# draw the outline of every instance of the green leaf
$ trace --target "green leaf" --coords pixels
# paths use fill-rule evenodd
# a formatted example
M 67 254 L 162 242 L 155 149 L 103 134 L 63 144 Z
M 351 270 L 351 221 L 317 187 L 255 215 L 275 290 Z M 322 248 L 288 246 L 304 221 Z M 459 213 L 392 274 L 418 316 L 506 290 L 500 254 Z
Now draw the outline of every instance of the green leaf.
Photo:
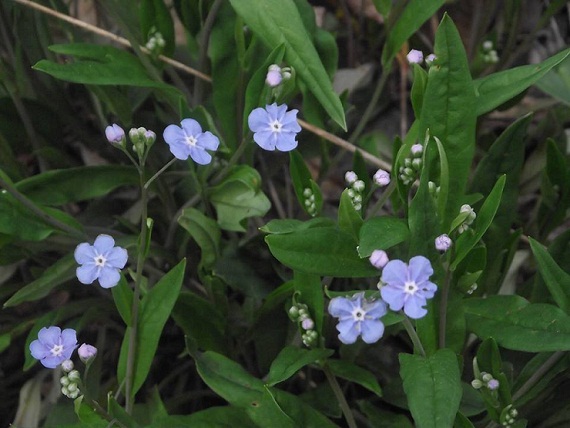
M 52 52 L 77 58 L 74 62 L 58 63 L 47 60 L 40 60 L 32 68 L 46 73 L 58 79 L 75 83 L 98 85 L 120 85 L 155 88 L 160 89 L 174 95 L 182 96 L 176 88 L 161 81 L 153 80 L 147 73 L 145 69 L 137 58 L 124 50 L 107 45 L 99 45 L 83 43 L 53 45 L 49 47 Z
M 65 282 L 71 279 L 75 276 L 75 268 L 78 266 L 72 254 L 68 254 L 60 259 L 51 266 L 38 278 L 19 290 L 9 299 L 4 304 L 4 308 L 15 306 L 27 301 L 33 301 L 38 300 L 48 295 L 52 289 Z
M 536 86 L 549 95 L 570 106 L 570 59 L 567 58 L 562 61 L 543 77 L 536 82 Z
M 411 412 L 417 427 L 422 428 L 431 427 L 435 428 L 452 426 L 458 410 L 462 393 L 458 363 L 455 353 L 448 349 L 441 349 L 433 355 L 427 358 L 418 355 L 400 354 L 400 373 L 403 380 L 403 385 Z
M 201 249 L 201 257 L 200 266 L 206 268 L 210 268 L 214 265 L 219 254 L 219 249 L 221 236 L 221 232 L 215 220 L 206 216 L 201 212 L 193 208 L 185 208 L 178 219 L 178 223 L 191 235 Z
M 115 305 L 125 325 L 130 326 L 131 324 L 131 316 L 133 296 L 133 291 L 122 274 L 119 283 L 114 287 L 111 290 Z
M 382 217 L 376 217 L 365 221 L 360 230 L 360 238 L 358 250 L 359 256 L 363 258 L 371 255 L 374 250 L 378 249 L 385 250 L 409 239 L 410 233 L 407 224 L 405 220 L 393 217 L 384 216 Z
M 427 72 L 418 64 L 412 64 L 413 70 L 413 82 L 411 90 L 410 96 L 415 117 L 421 117 L 421 110 L 423 103 L 428 77 Z
M 382 64 L 384 65 L 393 59 L 402 46 L 431 16 L 435 14 L 440 7 L 445 3 L 445 0 L 410 0 L 406 5 L 401 15 L 398 20 L 388 33 L 388 35 L 382 55 Z
M 135 419 L 124 410 L 117 402 L 110 392 L 107 397 L 108 404 L 107 408 L 110 416 L 126 428 L 138 428 L 141 426 L 134 420 Z
M 279 235 L 271 235 L 264 237 L 271 252 L 279 261 L 292 269 L 323 276 L 348 277 L 360 277 L 377 276 L 378 272 L 368 261 L 360 258 L 357 253 L 355 240 L 348 234 L 334 228 L 320 227 Z
M 305 349 L 292 346 L 286 346 L 278 355 L 271 365 L 267 380 L 268 386 L 273 386 L 288 379 L 305 366 L 314 362 L 325 359 L 333 354 L 333 350 L 320 348 L 310 349 Z
M 331 82 L 314 46 L 303 24 L 300 14 L 293 1 L 289 0 L 266 0 L 262 2 L 255 0 L 230 0 L 233 7 L 251 29 L 272 49 L 281 45 L 285 45 L 285 60 L 287 64 L 295 68 L 297 76 L 301 78 L 333 120 L 346 130 L 346 122 L 343 108 L 338 95 L 334 92 Z
M 539 242 L 529 236 L 530 245 L 538 265 L 538 269 L 555 302 L 564 312 L 569 313 L 570 307 L 570 274 L 561 269 L 548 252 Z
M 466 257 L 469 252 L 479 241 L 492 222 L 501 201 L 501 197 L 506 180 L 506 176 L 502 175 L 498 180 L 478 213 L 476 222 L 474 225 L 475 233 L 473 234 L 465 232 L 460 236 L 456 243 L 457 252 L 455 258 L 450 266 L 451 270 L 455 270 L 459 263 Z
M 132 390 L 133 397 L 141 387 L 149 373 L 163 328 L 170 315 L 178 297 L 184 276 L 186 262 L 185 258 L 160 279 L 141 301 L 139 314 L 134 367 L 134 376 Z M 130 326 L 126 331 L 121 349 L 117 374 L 120 383 L 125 380 L 130 330 Z
M 435 48 L 436 62 L 430 67 L 420 121 L 419 135 L 423 137 L 428 129 L 430 135 L 438 138 L 443 145 L 447 158 L 449 170 L 453 172 L 453 178 L 449 183 L 449 191 L 445 209 L 445 215 L 441 220 L 444 231 L 448 229 L 460 206 L 463 202 L 463 197 L 473 157 L 475 145 L 475 126 L 476 122 L 475 107 L 475 98 L 467 59 L 460 35 L 450 18 L 445 15 L 436 33 Z
M 216 209 L 218 216 L 218 223 L 221 228 L 232 231 L 244 231 L 246 230 L 243 224 L 247 218 L 255 216 L 261 216 L 265 215 L 272 205 L 261 189 L 261 178 L 258 172 L 254 169 L 246 165 L 242 165 L 234 168 L 232 172 L 222 183 L 211 189 L 210 200 Z
M 212 407 L 187 415 L 173 415 L 160 419 L 155 423 L 148 426 L 148 428 L 185 428 L 189 427 L 206 428 L 224 428 L 247 427 L 252 426 L 253 423 L 244 410 L 233 406 L 220 406 L 218 407 Z
M 342 378 L 360 385 L 380 397 L 382 396 L 382 390 L 374 374 L 367 370 L 348 361 L 328 359 L 326 364 L 327 364 L 335 376 Z
M 337 225 L 332 219 L 325 217 L 318 217 L 304 222 L 294 219 L 278 219 L 272 220 L 262 227 L 258 229 L 264 233 L 275 234 L 287 234 L 292 232 L 305 230 L 310 228 L 319 227 L 333 227 Z
M 371 426 L 375 428 L 414 428 L 409 418 L 402 414 L 398 414 L 375 406 L 370 403 L 370 400 L 359 400 L 358 404 L 362 412 L 366 415 Z
M 351 235 L 356 240 L 358 240 L 360 229 L 363 223 L 361 215 L 355 208 L 348 193 L 350 189 L 345 189 L 342 194 L 340 200 L 338 212 L 338 223 L 341 230 Z
M 464 306 L 468 329 L 481 338 L 493 337 L 500 346 L 508 349 L 529 352 L 540 352 L 564 350 L 570 350 L 570 317 L 560 309 L 552 305 L 539 303 L 531 304 L 524 298 L 514 295 L 498 295 L 485 298 L 473 298 L 464 300 Z
M 56 206 L 90 199 L 105 195 L 118 187 L 125 185 L 138 185 L 139 177 L 135 168 L 126 166 L 112 165 L 104 165 L 102 166 L 86 166 L 75 168 L 48 171 L 23 180 L 16 184 L 16 188 L 30 199 L 39 204 Z M 86 177 L 88 177 L 89 182 L 86 186 Z
M 81 426 L 85 426 L 87 428 L 103 428 L 108 426 L 108 422 L 104 419 L 90 406 L 83 402 L 84 396 L 82 395 L 74 400 L 74 408 L 78 418 L 81 423 Z
M 473 82 L 477 98 L 476 109 L 476 115 L 479 116 L 492 110 L 519 94 L 532 85 L 548 73 L 551 69 L 564 60 L 570 55 L 570 49 L 567 49 L 538 64 L 526 65 L 495 73 L 482 78 L 478 79 Z

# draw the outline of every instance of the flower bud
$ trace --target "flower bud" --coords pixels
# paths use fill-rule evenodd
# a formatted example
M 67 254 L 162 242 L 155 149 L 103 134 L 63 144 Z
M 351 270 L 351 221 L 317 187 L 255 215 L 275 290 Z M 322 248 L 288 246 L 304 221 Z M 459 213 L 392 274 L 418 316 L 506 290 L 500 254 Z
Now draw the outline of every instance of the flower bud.
M 474 379 L 471 383 L 472 387 L 475 389 L 479 389 L 483 387 L 484 385 L 482 381 L 478 379 Z
M 414 157 L 419 157 L 423 152 L 423 146 L 420 144 L 413 144 L 411 148 L 411 152 Z
M 493 49 L 493 42 L 491 40 L 487 40 L 483 42 L 482 46 L 485 51 L 491 51 L 489 50 Z
M 121 127 L 116 124 L 113 124 L 106 127 L 105 132 L 106 137 L 109 142 L 113 144 L 117 144 L 122 145 L 125 140 L 125 131 Z
M 348 185 L 352 185 L 354 183 L 358 180 L 358 178 L 357 174 L 353 171 L 347 171 L 345 174 L 345 181 Z
M 373 180 L 375 184 L 381 187 L 383 187 L 389 184 L 390 182 L 390 174 L 386 171 L 382 169 L 378 169 L 374 175 Z
M 307 198 L 313 195 L 312 189 L 308 188 L 305 188 L 303 191 L 303 195 L 306 199 Z
M 382 250 L 374 250 L 369 258 L 370 263 L 376 268 L 379 269 L 383 268 L 383 267 L 388 263 L 389 259 L 386 252 Z
M 498 389 L 500 385 L 498 380 L 494 379 L 492 379 L 487 382 L 487 386 L 491 391 Z
M 73 362 L 70 360 L 66 360 L 61 363 L 62 370 L 67 373 L 73 370 L 74 366 Z
M 452 241 L 447 234 L 442 234 L 435 239 L 435 248 L 442 253 L 448 250 L 452 245 Z
M 416 63 L 417 64 L 421 64 L 423 61 L 423 54 L 422 52 L 418 50 L 412 49 L 407 55 L 406 57 L 409 63 L 412 64 Z
M 70 381 L 67 376 L 62 376 L 64 377 L 60 378 L 60 382 L 62 386 L 66 386 L 70 384 Z
M 265 81 L 267 85 L 271 87 L 275 87 L 281 84 L 283 77 L 281 73 L 281 69 L 278 65 L 274 64 L 273 64 L 269 66 Z
M 92 359 L 96 356 L 97 352 L 97 348 L 91 345 L 85 343 L 80 346 L 78 350 L 78 354 L 81 360 L 85 363 Z
M 80 381 L 81 377 L 80 378 L 80 373 L 76 370 L 72 370 L 67 376 L 70 382 L 70 384 L 72 383 L 76 383 Z
M 365 183 L 362 180 L 358 180 L 354 182 L 352 186 L 354 190 L 358 192 L 362 192 L 363 191 L 365 187 Z
M 427 65 L 430 66 L 434 63 L 433 62 L 437 59 L 437 56 L 436 55 L 432 53 L 433 54 L 429 54 L 425 59 Z
M 301 323 L 302 328 L 305 330 L 312 330 L 314 327 L 314 321 L 310 318 L 305 318 Z

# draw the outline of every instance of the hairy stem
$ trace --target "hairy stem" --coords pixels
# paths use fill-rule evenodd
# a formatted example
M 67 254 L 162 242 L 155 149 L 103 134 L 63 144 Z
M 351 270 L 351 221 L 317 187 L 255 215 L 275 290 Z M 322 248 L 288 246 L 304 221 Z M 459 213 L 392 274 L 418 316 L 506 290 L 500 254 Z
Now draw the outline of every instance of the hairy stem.
M 355 420 L 351 410 L 349 406 L 337 380 L 327 363 L 325 362 L 322 366 L 323 371 L 340 406 L 349 428 L 357 428 Z
M 426 353 L 417 333 L 408 317 L 404 315 L 403 324 L 414 346 L 414 348 L 418 350 L 423 357 L 426 357 Z

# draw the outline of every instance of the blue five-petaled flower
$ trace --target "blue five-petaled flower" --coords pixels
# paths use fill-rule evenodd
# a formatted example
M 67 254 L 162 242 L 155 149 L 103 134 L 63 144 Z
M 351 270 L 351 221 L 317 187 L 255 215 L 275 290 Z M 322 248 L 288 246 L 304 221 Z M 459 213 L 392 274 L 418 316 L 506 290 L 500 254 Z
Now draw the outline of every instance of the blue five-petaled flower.
M 433 273 L 433 269 L 429 260 L 422 256 L 415 256 L 410 259 L 409 265 L 400 260 L 393 260 L 388 262 L 383 269 L 381 279 L 382 285 L 380 289 L 382 299 L 389 304 L 391 310 L 398 311 L 403 308 L 405 314 L 411 318 L 418 319 L 426 315 L 428 310 L 423 307 L 427 304 L 427 299 L 433 298 L 438 286 L 428 280 Z
M 169 146 L 172 154 L 178 159 L 185 160 L 190 156 L 197 164 L 205 165 L 211 163 L 212 157 L 206 150 L 216 151 L 219 145 L 219 139 L 209 131 L 203 132 L 199 123 L 193 119 L 188 118 L 181 121 L 181 127 L 176 125 L 170 125 L 166 127 L 163 133 L 163 138 Z
M 254 141 L 263 149 L 272 151 L 276 149 L 283 152 L 292 150 L 297 147 L 296 134 L 302 130 L 297 121 L 297 117 L 298 110 L 287 111 L 287 104 L 278 105 L 274 103 L 263 108 L 256 108 L 248 115 L 248 124 L 251 131 L 254 132 Z
M 72 329 L 65 329 L 62 331 L 58 326 L 52 326 L 48 328 L 44 327 L 38 332 L 38 339 L 31 342 L 29 348 L 32 356 L 40 361 L 46 368 L 55 368 L 64 361 L 70 359 L 73 352 L 77 345 L 76 331 Z
M 358 336 L 362 337 L 363 341 L 369 344 L 374 343 L 382 337 L 384 330 L 384 325 L 379 319 L 387 313 L 386 304 L 380 300 L 367 300 L 364 296 L 364 292 L 353 294 L 352 298 L 340 297 L 336 297 L 330 300 L 328 311 L 331 315 L 339 319 L 339 321 L 336 327 L 339 332 L 338 336 L 341 342 L 345 344 L 351 344 L 357 341 Z
M 117 285 L 120 279 L 120 275 L 119 270 L 124 267 L 128 259 L 127 251 L 121 247 L 115 247 L 115 241 L 110 235 L 101 234 L 96 239 L 93 245 L 86 243 L 82 243 L 77 246 L 74 253 L 75 259 L 81 266 L 77 268 L 76 273 L 78 280 L 84 284 L 92 284 L 97 278 L 102 288 L 109 288 Z

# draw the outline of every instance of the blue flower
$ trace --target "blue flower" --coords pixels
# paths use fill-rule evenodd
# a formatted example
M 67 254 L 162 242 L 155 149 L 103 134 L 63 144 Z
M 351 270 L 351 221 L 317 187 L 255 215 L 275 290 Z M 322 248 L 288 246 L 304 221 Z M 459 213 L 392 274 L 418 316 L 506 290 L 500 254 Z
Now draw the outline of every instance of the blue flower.
M 185 160 L 190 156 L 197 164 L 205 165 L 211 163 L 212 157 L 206 150 L 216 151 L 219 145 L 219 139 L 209 131 L 203 132 L 201 126 L 196 120 L 190 118 L 181 120 L 181 127 L 174 125 L 170 125 L 166 127 L 163 133 L 164 139 L 169 146 L 172 153 L 177 159 Z
M 78 280 L 84 284 L 92 284 L 97 278 L 102 288 L 109 288 L 117 285 L 120 279 L 120 275 L 119 270 L 124 267 L 128 259 L 127 251 L 121 247 L 115 247 L 115 241 L 111 236 L 102 234 L 97 237 L 93 245 L 86 243 L 82 243 L 77 246 L 74 253 L 75 259 L 81 266 L 77 268 L 76 273 Z
M 31 342 L 29 348 L 32 356 L 40 361 L 42 365 L 48 368 L 55 368 L 63 362 L 70 359 L 73 352 L 77 345 L 76 331 L 72 329 L 66 329 L 62 331 L 58 326 L 52 326 L 48 328 L 44 327 L 38 332 L 38 339 Z
M 384 325 L 379 319 L 387 313 L 386 304 L 380 300 L 368 300 L 364 298 L 364 292 L 354 294 L 351 298 L 341 297 L 332 298 L 329 304 L 328 311 L 332 316 L 340 319 L 336 327 L 339 332 L 338 336 L 341 342 L 345 344 L 352 344 L 357 340 L 358 336 L 362 337 L 363 341 L 369 344 L 374 343 L 382 337 L 384 330 Z
M 393 260 L 387 263 L 383 270 L 381 278 L 382 285 L 380 289 L 382 299 L 389 304 L 391 310 L 396 311 L 403 309 L 405 314 L 411 318 L 418 319 L 426 315 L 427 311 L 424 307 L 427 303 L 427 299 L 433 298 L 437 288 L 435 284 L 429 281 L 429 277 L 433 274 L 433 269 L 429 260 L 422 256 L 416 256 L 410 259 L 409 265 L 400 260 Z
M 285 104 L 278 106 L 275 102 L 265 108 L 256 108 L 249 114 L 248 123 L 250 130 L 254 132 L 253 139 L 263 149 L 272 151 L 276 149 L 283 152 L 292 150 L 297 147 L 296 134 L 302 130 L 297 121 L 297 117 L 298 110 L 287 111 L 287 105 Z

